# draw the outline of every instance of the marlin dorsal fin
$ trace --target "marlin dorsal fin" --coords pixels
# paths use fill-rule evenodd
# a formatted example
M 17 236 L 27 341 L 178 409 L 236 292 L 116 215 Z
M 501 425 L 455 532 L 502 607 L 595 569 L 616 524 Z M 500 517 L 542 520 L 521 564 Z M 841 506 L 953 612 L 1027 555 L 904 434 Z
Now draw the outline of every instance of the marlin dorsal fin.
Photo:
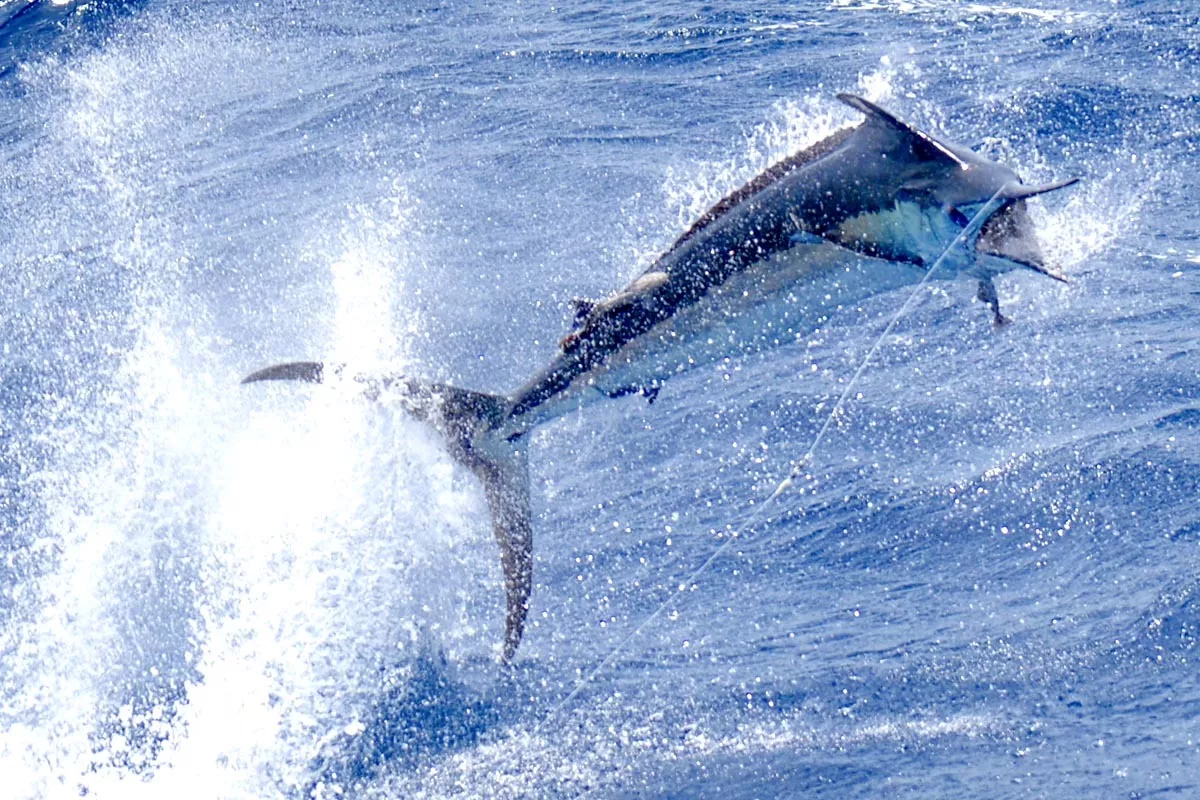
M 901 135 L 912 140 L 914 152 L 923 160 L 937 160 L 944 161 L 962 168 L 967 167 L 962 159 L 949 148 L 929 135 L 900 120 L 890 113 L 864 98 L 846 93 L 836 95 L 839 100 L 867 116 L 868 122 L 874 122 L 892 130 Z

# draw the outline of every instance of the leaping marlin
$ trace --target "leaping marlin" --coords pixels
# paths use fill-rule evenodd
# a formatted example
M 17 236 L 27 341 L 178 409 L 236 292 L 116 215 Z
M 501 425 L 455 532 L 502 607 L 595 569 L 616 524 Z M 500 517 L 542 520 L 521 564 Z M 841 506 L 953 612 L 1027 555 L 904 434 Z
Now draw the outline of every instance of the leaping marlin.
M 1074 179 L 1038 186 L 1025 186 L 1014 171 L 957 145 L 934 138 L 859 97 L 841 93 L 837 98 L 865 115 L 863 120 L 776 164 L 713 206 L 646 270 L 621 291 L 599 302 L 576 301 L 574 328 L 561 340 L 559 352 L 541 372 L 510 396 L 492 395 L 400 376 L 358 377 L 373 395 L 384 392 L 407 411 L 441 431 L 452 457 L 480 478 L 500 548 L 507 598 L 504 662 L 512 659 L 523 633 L 532 586 L 532 523 L 525 433 L 592 400 L 638 393 L 652 402 L 666 379 L 702 364 L 790 342 L 818 328 L 837 309 L 918 280 L 941 257 L 940 278 L 961 274 L 978 280 L 978 298 L 990 305 L 996 325 L 1005 323 L 992 277 L 1022 267 L 1063 281 L 1045 266 L 1025 199 L 1073 184 Z M 244 381 L 293 380 L 320 382 L 339 369 L 311 361 L 276 365 L 249 375 Z

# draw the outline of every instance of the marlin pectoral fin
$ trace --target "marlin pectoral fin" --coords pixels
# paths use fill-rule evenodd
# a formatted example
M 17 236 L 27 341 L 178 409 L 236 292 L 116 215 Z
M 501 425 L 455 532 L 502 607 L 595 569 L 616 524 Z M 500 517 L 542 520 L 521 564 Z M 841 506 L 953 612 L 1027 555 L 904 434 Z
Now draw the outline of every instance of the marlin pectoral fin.
M 965 230 L 970 224 L 970 220 L 960 209 L 952 207 L 947 208 L 947 214 L 954 223 Z

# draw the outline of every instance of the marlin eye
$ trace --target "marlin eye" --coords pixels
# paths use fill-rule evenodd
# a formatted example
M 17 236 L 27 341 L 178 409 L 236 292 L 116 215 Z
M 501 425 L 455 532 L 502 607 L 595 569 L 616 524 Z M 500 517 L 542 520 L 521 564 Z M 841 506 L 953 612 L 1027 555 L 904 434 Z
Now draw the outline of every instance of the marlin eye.
M 951 207 L 949 210 L 948 214 L 951 220 L 957 225 L 964 228 L 968 226 L 970 221 L 964 213 L 957 208 Z

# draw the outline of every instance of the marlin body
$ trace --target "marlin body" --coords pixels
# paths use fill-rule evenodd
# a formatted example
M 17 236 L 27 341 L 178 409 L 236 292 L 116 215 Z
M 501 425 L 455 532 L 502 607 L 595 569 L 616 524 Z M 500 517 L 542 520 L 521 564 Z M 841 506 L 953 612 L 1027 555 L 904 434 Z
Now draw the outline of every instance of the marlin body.
M 935 263 L 941 277 L 967 276 L 979 282 L 978 298 L 990 305 L 996 324 L 1004 324 L 992 278 L 1013 269 L 1028 269 L 1060 279 L 1046 268 L 1025 203 L 1027 198 L 1072 184 L 1072 180 L 1041 186 L 1024 186 L 1015 172 L 962 147 L 934 139 L 860 97 L 839 94 L 839 99 L 864 114 L 866 119 L 777 164 L 715 205 L 624 290 L 598 302 L 575 300 L 575 322 L 550 364 L 511 396 L 495 396 L 402 376 L 358 377 L 373 395 L 385 396 L 441 431 L 452 456 L 479 476 L 487 498 L 505 577 L 507 608 L 504 661 L 512 658 L 523 632 L 532 586 L 532 529 L 525 433 L 593 400 L 639 394 L 653 402 L 665 380 L 700 365 L 791 342 L 819 327 L 837 309 L 921 280 Z M 323 381 L 335 370 L 314 361 L 271 366 L 244 379 Z

